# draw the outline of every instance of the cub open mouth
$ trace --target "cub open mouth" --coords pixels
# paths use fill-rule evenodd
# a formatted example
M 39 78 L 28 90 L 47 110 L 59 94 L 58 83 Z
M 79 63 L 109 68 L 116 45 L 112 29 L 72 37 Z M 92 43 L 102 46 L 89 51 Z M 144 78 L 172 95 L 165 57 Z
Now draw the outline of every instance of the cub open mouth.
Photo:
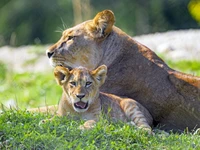
M 74 103 L 75 108 L 82 109 L 86 109 L 88 107 L 88 103 L 89 102 L 85 103 L 81 101 L 80 101 L 76 103 Z

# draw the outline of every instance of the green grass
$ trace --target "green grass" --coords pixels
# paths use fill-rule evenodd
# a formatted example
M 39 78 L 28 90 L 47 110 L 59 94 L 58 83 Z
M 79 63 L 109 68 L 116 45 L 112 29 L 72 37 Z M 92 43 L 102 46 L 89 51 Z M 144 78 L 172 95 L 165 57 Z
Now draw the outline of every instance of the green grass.
M 200 76 L 200 61 L 194 60 L 181 60 L 177 61 L 168 59 L 162 54 L 159 54 L 159 58 L 160 56 L 166 63 L 170 68 L 186 73 L 192 74 L 193 75 Z
M 61 96 L 62 91 L 60 87 L 57 85 L 52 72 L 46 73 L 29 73 L 31 72 L 23 73 L 16 73 L 7 70 L 5 65 L 2 63 L 0 63 L 0 72 L 1 70 L 0 77 L 0 93 L 1 91 L 0 98 L 0 102 L 4 104 L 8 101 L 16 101 L 18 107 L 22 108 L 35 107 L 49 105 L 53 104 L 57 104 Z
M 91 150 L 96 149 L 142 149 L 153 149 L 180 150 L 185 149 L 189 150 L 196 149 L 200 149 L 200 133 L 194 134 L 190 133 L 176 134 L 171 133 L 169 136 L 156 132 L 155 136 L 151 136 L 142 131 L 123 123 L 114 123 L 104 119 L 101 120 L 94 129 L 87 131 L 80 131 L 77 126 L 82 125 L 83 121 L 77 121 L 67 118 L 55 118 L 52 122 L 39 126 L 39 121 L 46 118 L 50 118 L 50 115 L 40 114 L 33 114 L 23 111 L 25 108 L 56 104 L 61 96 L 62 91 L 55 81 L 52 72 L 46 73 L 16 73 L 8 70 L 6 65 L 0 62 L 0 102 L 3 104 L 10 100 L 15 100 L 21 110 L 16 112 L 11 110 L 0 114 L 0 149 L 75 149 L 87 149 Z M 181 61 L 177 62 L 171 61 L 167 61 L 167 64 L 171 67 L 178 70 L 200 76 L 200 62 L 196 61 Z
M 168 60 L 167 63 L 170 67 L 176 70 L 178 70 L 182 72 L 188 73 L 193 75 L 200 76 L 200 61 L 199 61 L 183 60 L 175 62 L 170 60 Z
M 10 110 L 12 111 L 7 111 L 0 115 L 0 149 L 49 149 L 47 150 L 56 149 L 85 149 L 92 150 L 99 149 L 103 150 L 112 149 L 137 149 L 141 150 L 148 149 L 163 149 L 168 150 L 175 149 L 173 150 L 194 149 L 200 149 L 200 136 L 197 134 L 186 133 L 184 134 L 172 134 L 168 135 L 157 133 L 153 136 L 149 135 L 144 131 L 137 129 L 132 126 L 120 122 L 116 123 L 110 121 L 105 119 L 101 119 L 93 130 L 82 131 L 77 128 L 84 122 L 82 121 L 75 121 L 69 118 L 55 118 L 52 122 L 48 122 L 39 126 L 40 120 L 51 117 L 49 115 L 39 114 L 32 114 L 28 112 L 22 111 L 14 111 Z

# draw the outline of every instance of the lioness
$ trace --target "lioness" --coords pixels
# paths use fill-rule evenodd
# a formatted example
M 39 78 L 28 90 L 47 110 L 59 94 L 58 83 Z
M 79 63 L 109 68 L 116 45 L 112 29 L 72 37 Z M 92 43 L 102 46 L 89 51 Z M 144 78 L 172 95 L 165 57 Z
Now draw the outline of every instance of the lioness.
M 191 130 L 196 127 L 200 127 L 200 78 L 182 73 L 169 68 L 157 55 L 148 48 L 134 40 L 128 35 L 114 25 L 115 19 L 113 12 L 109 10 L 104 10 L 96 15 L 93 20 L 89 20 L 64 31 L 62 36 L 59 41 L 47 50 L 47 55 L 50 61 L 50 64 L 54 67 L 61 65 L 70 69 L 80 66 L 86 67 L 92 70 L 103 64 L 108 65 L 108 78 L 106 82 L 102 87 L 101 91 L 128 97 L 132 98 L 136 100 L 149 110 L 153 117 L 155 125 L 159 124 L 164 130 L 184 130 L 187 126 L 189 130 Z
M 87 121 L 79 128 L 84 129 L 88 129 L 92 128 L 99 119 L 100 114 L 105 114 L 115 120 L 120 120 L 125 122 L 130 121 L 132 125 L 136 125 L 137 127 L 142 128 L 146 130 L 150 133 L 152 132 L 151 128 L 153 120 L 151 116 L 147 110 L 141 105 L 133 99 L 126 98 L 122 98 L 115 95 L 99 92 L 99 88 L 104 82 L 106 77 L 107 71 L 107 66 L 103 65 L 92 71 L 90 71 L 83 67 L 74 68 L 74 69 L 70 71 L 66 68 L 58 66 L 54 69 L 54 74 L 57 82 L 62 88 L 64 93 L 59 103 L 58 108 L 56 115 L 60 116 L 64 116 L 71 115 L 69 116 L 79 117 Z M 42 107 L 44 108 L 40 108 L 40 111 L 46 111 L 46 107 Z M 37 109 L 33 110 L 36 111 Z

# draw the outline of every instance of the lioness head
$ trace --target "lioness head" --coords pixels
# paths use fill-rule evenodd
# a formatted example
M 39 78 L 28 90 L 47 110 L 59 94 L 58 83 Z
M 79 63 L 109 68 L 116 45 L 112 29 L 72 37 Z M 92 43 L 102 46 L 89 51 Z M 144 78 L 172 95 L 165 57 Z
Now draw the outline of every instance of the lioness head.
M 47 55 L 50 60 L 50 63 L 53 67 L 58 66 L 63 66 L 69 68 L 74 68 L 79 66 L 83 66 L 87 68 L 92 69 L 96 68 L 100 63 L 103 56 L 103 48 L 98 45 L 112 32 L 112 28 L 115 21 L 114 15 L 112 11 L 108 10 L 104 10 L 96 15 L 93 20 L 89 20 L 78 25 L 72 28 L 70 28 L 64 31 L 61 38 L 57 43 L 50 47 L 47 51 Z
M 103 65 L 92 71 L 90 71 L 87 69 L 83 67 L 74 68 L 73 70 L 69 71 L 69 69 L 64 67 L 58 66 L 54 69 L 54 73 L 57 83 L 62 86 L 63 89 L 66 95 L 67 100 L 69 104 L 73 106 L 74 110 L 78 112 L 85 112 L 90 106 L 90 105 L 94 103 L 97 98 L 99 94 L 99 87 L 104 83 L 106 76 L 107 70 L 107 66 Z

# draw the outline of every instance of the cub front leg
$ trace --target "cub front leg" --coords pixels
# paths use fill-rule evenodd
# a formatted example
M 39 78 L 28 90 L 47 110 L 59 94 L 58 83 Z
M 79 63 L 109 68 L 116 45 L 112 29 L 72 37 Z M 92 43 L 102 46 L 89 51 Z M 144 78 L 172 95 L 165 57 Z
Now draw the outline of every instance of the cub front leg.
M 134 100 L 132 99 L 127 98 L 127 99 L 122 100 L 120 103 L 120 105 L 128 119 L 129 120 L 131 121 L 131 124 L 148 131 L 148 133 L 153 134 L 152 131 L 151 125 L 153 124 L 153 119 L 152 117 L 146 108 L 145 108 L 140 104 Z

